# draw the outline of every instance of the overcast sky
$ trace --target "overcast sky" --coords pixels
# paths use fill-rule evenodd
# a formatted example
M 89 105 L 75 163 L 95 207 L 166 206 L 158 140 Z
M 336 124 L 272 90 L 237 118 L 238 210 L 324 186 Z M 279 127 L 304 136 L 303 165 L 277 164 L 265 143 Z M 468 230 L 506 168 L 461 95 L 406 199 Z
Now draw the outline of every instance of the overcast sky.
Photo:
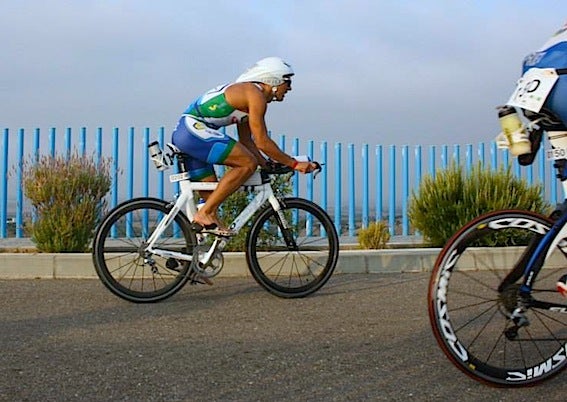
M 566 0 L 468 0 L 350 0 L 346 1 L 316 0 L 199 1 L 185 0 L 0 0 L 0 128 L 99 127 L 165 127 L 169 133 L 188 103 L 209 88 L 232 80 L 259 58 L 278 55 L 293 65 L 296 75 L 291 92 L 283 103 L 270 104 L 267 116 L 268 127 L 276 134 L 359 144 L 465 144 L 491 140 L 499 131 L 495 107 L 507 100 L 520 73 L 522 57 L 541 46 L 567 19 Z

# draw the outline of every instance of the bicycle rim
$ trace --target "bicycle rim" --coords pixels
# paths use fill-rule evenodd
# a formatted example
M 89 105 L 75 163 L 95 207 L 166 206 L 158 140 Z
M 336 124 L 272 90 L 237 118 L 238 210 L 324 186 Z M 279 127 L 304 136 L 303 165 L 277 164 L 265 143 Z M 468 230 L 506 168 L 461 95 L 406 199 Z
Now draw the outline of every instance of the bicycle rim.
M 160 221 L 169 211 L 168 205 L 165 201 L 154 199 L 137 199 L 122 204 L 113 210 L 103 221 L 97 231 L 93 245 L 93 259 L 98 276 L 107 288 L 120 297 L 133 302 L 156 302 L 171 296 L 183 287 L 189 276 L 190 262 L 174 260 L 147 254 L 143 251 L 146 241 L 155 229 Z M 182 214 L 178 214 L 155 244 L 156 248 L 186 253 L 196 244 L 195 234 L 191 231 L 188 221 Z
M 279 218 L 271 207 L 264 209 L 254 222 L 247 238 L 247 261 L 252 274 L 256 281 L 267 290 L 278 296 L 286 298 L 304 297 L 320 289 L 330 278 L 335 268 L 338 258 L 338 236 L 331 220 L 322 208 L 311 202 L 300 199 L 287 199 L 282 202 L 282 212 L 286 220 L 292 226 L 291 232 L 296 247 L 289 247 L 284 239 Z
M 551 221 L 538 214 L 520 211 L 502 211 L 482 216 L 462 228 L 445 246 L 436 261 L 430 281 L 428 298 L 429 316 L 434 334 L 442 350 L 455 365 L 472 378 L 491 385 L 508 387 L 534 385 L 560 372 L 566 365 L 567 313 L 530 307 L 525 313 L 530 325 L 519 328 L 516 336 L 511 329 L 514 324 L 510 317 L 518 304 L 519 288 L 523 280 L 520 269 L 514 282 L 509 284 L 499 293 L 499 287 L 525 252 L 528 242 L 535 236 L 541 237 L 552 225 Z M 532 295 L 536 300 L 565 304 L 565 300 L 556 290 L 556 282 L 565 272 L 567 265 L 566 256 L 557 247 L 546 261 L 534 283 Z

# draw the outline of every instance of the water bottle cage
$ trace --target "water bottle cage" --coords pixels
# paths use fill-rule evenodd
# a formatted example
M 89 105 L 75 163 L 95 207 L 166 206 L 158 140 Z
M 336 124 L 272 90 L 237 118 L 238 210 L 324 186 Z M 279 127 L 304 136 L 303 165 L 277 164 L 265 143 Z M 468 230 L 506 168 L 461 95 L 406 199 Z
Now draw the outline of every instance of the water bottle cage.
M 510 136 L 519 135 L 524 135 L 527 137 L 529 132 L 536 130 L 535 125 L 543 119 L 540 118 L 533 121 L 531 121 L 527 124 L 523 124 L 519 129 L 513 132 Z M 495 137 L 495 141 L 499 149 L 509 149 L 511 145 L 509 142 L 508 138 L 502 131 Z
M 158 170 L 163 171 L 169 169 L 173 164 L 173 155 L 163 152 L 157 141 L 155 141 L 148 145 L 148 150 L 150 158 L 153 162 L 155 166 Z

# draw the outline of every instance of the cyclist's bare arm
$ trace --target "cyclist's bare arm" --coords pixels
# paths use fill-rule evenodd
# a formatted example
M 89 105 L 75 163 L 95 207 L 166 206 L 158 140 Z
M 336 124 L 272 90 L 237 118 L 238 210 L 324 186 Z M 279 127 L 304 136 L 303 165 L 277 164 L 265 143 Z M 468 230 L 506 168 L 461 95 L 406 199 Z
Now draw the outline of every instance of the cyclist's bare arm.
M 248 107 L 248 126 L 254 142 L 258 149 L 272 159 L 288 166 L 293 166 L 295 162 L 293 158 L 281 151 L 275 142 L 268 136 L 265 121 L 265 115 L 267 108 L 267 102 L 263 93 L 255 85 L 247 85 L 245 91 Z
M 276 143 L 268 136 L 264 117 L 267 109 L 267 101 L 264 92 L 260 91 L 256 85 L 249 83 L 241 83 L 233 86 L 226 91 L 227 100 L 235 107 L 248 113 L 248 128 L 254 143 L 257 148 L 272 159 L 290 167 L 295 167 L 295 169 L 303 173 L 311 172 L 316 168 L 315 164 L 308 162 L 299 162 L 280 150 Z
M 256 145 L 252 139 L 251 135 L 251 131 L 247 121 L 237 125 L 239 140 L 239 142 L 243 145 L 255 156 L 258 161 L 258 165 L 265 166 L 266 164 L 266 160 L 262 154 L 261 154 Z

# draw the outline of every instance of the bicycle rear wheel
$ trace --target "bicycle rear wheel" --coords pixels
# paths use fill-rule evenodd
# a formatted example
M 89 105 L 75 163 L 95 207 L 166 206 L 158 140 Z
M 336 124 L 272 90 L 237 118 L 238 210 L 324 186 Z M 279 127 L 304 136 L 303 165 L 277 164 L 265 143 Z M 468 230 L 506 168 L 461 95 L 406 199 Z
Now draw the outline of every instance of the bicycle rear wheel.
M 96 271 L 103 284 L 114 294 L 126 300 L 139 303 L 160 301 L 171 296 L 181 289 L 190 277 L 190 262 L 171 259 L 149 254 L 144 251 L 146 241 L 153 232 L 161 220 L 170 211 L 170 205 L 162 200 L 150 198 L 140 198 L 123 203 L 110 212 L 98 227 L 93 244 L 93 260 Z M 185 216 L 179 212 L 155 244 L 157 248 L 179 252 L 190 253 L 196 243 L 196 235 L 190 228 L 190 224 Z
M 534 385 L 558 373 L 566 367 L 567 309 L 550 310 L 530 307 L 525 314 L 530 324 L 515 330 L 511 315 L 518 305 L 520 287 L 523 281 L 523 262 L 531 256 L 530 242 L 536 242 L 548 231 L 552 224 L 549 219 L 535 213 L 520 211 L 498 211 L 480 217 L 466 225 L 448 241 L 435 262 L 430 281 L 428 297 L 429 316 L 434 335 L 446 356 L 462 371 L 472 378 L 491 385 L 512 387 Z M 567 261 L 562 251 L 557 247 L 545 262 L 534 283 L 532 294 L 534 300 L 565 304 L 565 300 L 556 290 L 556 282 L 566 271 Z
M 310 201 L 297 198 L 288 198 L 281 202 L 283 215 L 292 228 L 285 230 L 277 213 L 269 206 L 262 210 L 254 221 L 247 237 L 247 261 L 252 275 L 258 283 L 270 292 L 280 297 L 289 298 L 299 298 L 313 293 L 322 287 L 330 278 L 335 268 L 338 259 L 339 247 L 338 236 L 333 223 L 324 210 Z M 285 232 L 288 236 L 287 242 L 284 236 Z

